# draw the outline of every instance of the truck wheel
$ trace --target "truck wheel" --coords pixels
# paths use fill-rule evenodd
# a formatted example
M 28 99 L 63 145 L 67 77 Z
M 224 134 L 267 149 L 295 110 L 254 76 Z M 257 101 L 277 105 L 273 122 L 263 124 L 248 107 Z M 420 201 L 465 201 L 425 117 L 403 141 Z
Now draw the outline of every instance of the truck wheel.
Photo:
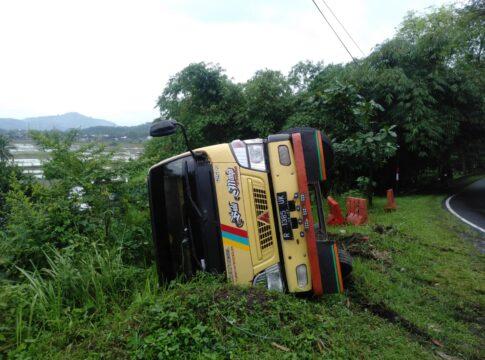
M 342 273 L 342 277 L 345 278 L 349 276 L 351 272 L 353 267 L 352 264 L 353 263 L 352 258 L 349 252 L 340 246 L 338 246 L 338 253 L 340 265 Z

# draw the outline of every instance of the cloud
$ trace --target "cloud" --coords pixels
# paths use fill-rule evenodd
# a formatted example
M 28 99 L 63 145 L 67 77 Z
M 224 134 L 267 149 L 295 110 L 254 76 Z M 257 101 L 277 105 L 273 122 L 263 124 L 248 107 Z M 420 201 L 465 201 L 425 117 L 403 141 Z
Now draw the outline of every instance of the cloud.
M 160 1 L 96 0 L 5 0 L 0 3 L 0 45 L 2 49 L 0 60 L 0 117 L 23 117 L 76 111 L 122 124 L 141 123 L 153 119 L 158 113 L 154 108 L 158 96 L 169 78 L 188 64 L 201 61 L 219 63 L 235 81 L 246 81 L 257 69 L 270 68 L 286 72 L 298 61 L 307 59 L 329 63 L 349 62 L 349 57 L 316 10 L 311 1 L 277 0 L 218 1 L 172 0 Z M 390 37 L 394 28 L 405 13 L 402 6 L 394 12 L 395 3 L 373 0 L 364 1 L 352 0 L 346 1 L 326 0 L 366 52 L 386 37 Z M 437 0 L 414 0 L 413 4 L 422 8 L 425 4 L 441 2 Z M 380 5 L 383 14 L 375 14 Z M 351 50 L 358 55 L 354 45 Z

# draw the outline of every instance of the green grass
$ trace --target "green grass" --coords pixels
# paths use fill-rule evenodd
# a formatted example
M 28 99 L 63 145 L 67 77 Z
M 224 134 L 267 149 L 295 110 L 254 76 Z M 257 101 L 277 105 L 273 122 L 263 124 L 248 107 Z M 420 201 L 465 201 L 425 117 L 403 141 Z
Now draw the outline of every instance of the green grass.
M 477 236 L 443 210 L 439 196 L 415 196 L 397 199 L 399 210 L 392 213 L 383 212 L 384 199 L 376 199 L 369 226 L 330 228 L 331 232 L 344 231 L 348 234 L 356 231 L 369 235 L 369 242 L 358 245 L 360 253 L 373 255 L 355 258 L 352 282 L 346 294 L 330 296 L 320 299 L 309 299 L 252 288 L 243 289 L 227 284 L 222 277 L 201 274 L 188 283 L 177 281 L 164 288 L 158 288 L 153 268 L 143 273 L 123 265 L 117 252 L 96 252 L 75 263 L 61 256 L 51 257 L 51 270 L 28 274 L 31 279 L 19 284 L 5 284 L 0 287 L 0 357 L 61 359 L 136 358 L 257 358 L 391 359 L 414 358 L 419 359 L 436 358 L 438 352 L 467 359 L 484 358 L 481 319 L 484 307 L 484 259 L 462 235 Z M 381 234 L 374 230 L 375 224 L 392 225 Z
M 458 222 L 453 216 L 442 209 L 440 196 L 412 196 L 398 199 L 399 210 L 390 214 L 383 211 L 384 200 L 378 200 L 372 213 L 372 223 L 394 226 L 388 233 L 378 234 L 372 230 L 372 224 L 355 230 L 359 230 L 370 235 L 370 244 L 380 251 L 389 254 L 390 261 L 379 261 L 356 258 L 354 284 L 351 294 L 361 301 L 373 304 L 382 304 L 398 314 L 434 339 L 438 340 L 449 353 L 468 358 L 479 358 L 485 354 L 479 352 L 484 339 L 476 335 L 483 330 L 483 320 L 485 284 L 483 258 L 466 238 L 480 236 Z

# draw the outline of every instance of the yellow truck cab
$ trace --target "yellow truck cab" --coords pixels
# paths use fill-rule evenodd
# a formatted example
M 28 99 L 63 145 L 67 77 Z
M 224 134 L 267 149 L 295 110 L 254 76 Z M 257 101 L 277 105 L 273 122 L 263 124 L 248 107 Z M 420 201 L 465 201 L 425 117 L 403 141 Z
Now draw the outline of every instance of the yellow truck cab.
M 180 275 L 190 277 L 197 271 L 224 273 L 235 284 L 246 286 L 261 285 L 272 290 L 319 294 L 343 292 L 344 287 L 343 279 L 351 271 L 351 261 L 348 255 L 327 237 L 323 209 L 324 194 L 329 185 L 328 172 L 332 154 L 329 140 L 319 131 L 311 128 L 292 129 L 284 134 L 271 135 L 265 139 L 240 140 L 196 149 L 162 161 L 151 168 L 148 177 L 152 231 L 158 275 L 161 282 L 169 281 Z M 151 131 L 152 136 L 163 136 L 173 133 L 180 124 L 172 120 L 163 120 L 154 124 Z

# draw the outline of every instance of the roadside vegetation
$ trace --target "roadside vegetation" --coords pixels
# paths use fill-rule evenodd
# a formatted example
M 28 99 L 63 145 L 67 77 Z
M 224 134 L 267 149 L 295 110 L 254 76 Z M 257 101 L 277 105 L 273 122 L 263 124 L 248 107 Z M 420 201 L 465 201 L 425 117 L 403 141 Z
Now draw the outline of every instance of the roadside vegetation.
M 371 223 L 363 227 L 342 227 L 329 229 L 343 239 L 357 231 L 368 236 L 370 240 L 350 242 L 348 246 L 354 257 L 353 280 L 345 294 L 326 297 L 318 300 L 270 292 L 257 288 L 242 289 L 227 284 L 221 276 L 202 274 L 187 283 L 180 279 L 162 288 L 158 287 L 154 268 L 141 269 L 124 262 L 120 252 L 92 248 L 75 257 L 57 252 L 46 254 L 48 263 L 43 270 L 22 271 L 23 282 L 2 285 L 0 298 L 1 336 L 0 349 L 12 357 L 73 358 L 224 358 L 231 355 L 237 358 L 251 358 L 257 352 L 261 358 L 273 358 L 277 355 L 286 358 L 402 358 L 403 354 L 412 358 L 431 358 L 451 356 L 472 359 L 483 358 L 483 321 L 485 272 L 483 259 L 461 235 L 469 230 L 442 209 L 440 196 L 409 196 L 398 199 L 399 210 L 391 214 L 383 212 L 384 199 L 378 198 L 371 214 Z
M 192 64 L 172 78 L 158 100 L 162 117 L 171 117 L 187 125 L 194 147 L 241 138 L 262 137 L 287 127 L 306 125 L 322 129 L 333 140 L 336 156 L 332 177 L 336 198 L 351 190 L 372 198 L 394 184 L 396 167 L 401 168 L 400 193 L 397 212 L 383 213 L 384 198 L 375 197 L 368 226 L 331 228 L 334 238 L 345 243 L 355 258 L 354 271 L 346 293 L 317 300 L 270 292 L 257 288 L 241 289 L 225 283 L 223 276 L 201 274 L 187 283 L 183 278 L 158 288 L 153 262 L 146 184 L 147 168 L 161 159 L 185 149 L 177 136 L 147 141 L 143 155 L 136 161 L 117 161 L 102 143 L 86 143 L 73 148 L 78 132 L 30 132 L 31 139 L 47 154 L 41 182 L 23 174 L 12 162 L 9 138 L 0 134 L 0 358 L 253 358 L 255 353 L 262 358 L 403 358 L 483 358 L 484 261 L 466 238 L 475 235 L 441 208 L 441 195 L 410 195 L 416 190 L 446 185 L 447 179 L 483 169 L 484 106 L 483 29 L 483 2 L 472 1 L 465 6 L 441 8 L 424 15 L 410 14 L 394 38 L 378 46 L 369 57 L 348 65 L 297 64 L 287 76 L 273 70 L 261 70 L 245 84 L 234 84 L 217 65 Z

